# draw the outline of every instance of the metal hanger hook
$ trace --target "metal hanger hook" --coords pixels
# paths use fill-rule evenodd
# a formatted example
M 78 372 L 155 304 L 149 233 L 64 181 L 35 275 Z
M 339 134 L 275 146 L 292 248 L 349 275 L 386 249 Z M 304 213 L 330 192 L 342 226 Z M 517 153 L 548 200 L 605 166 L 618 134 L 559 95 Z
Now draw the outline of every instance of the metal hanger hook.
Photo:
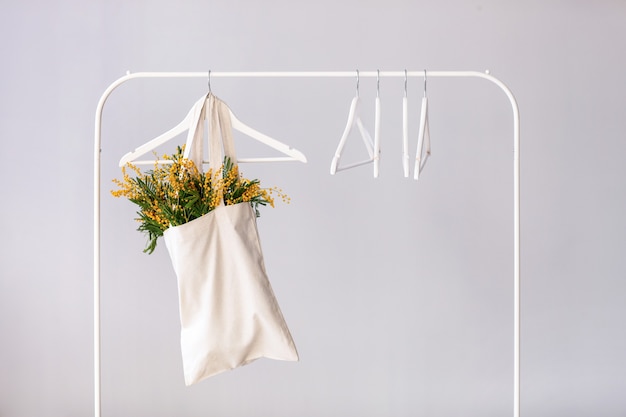
M 377 97 L 379 97 L 380 85 L 380 70 L 377 70 Z
M 424 97 L 426 97 L 427 93 L 427 72 L 425 68 L 424 70 Z
M 212 94 L 211 85 L 211 70 L 208 70 L 208 84 L 209 94 Z
M 357 68 L 356 73 L 356 95 L 358 98 L 359 94 L 359 85 L 360 79 L 359 75 L 359 71 Z

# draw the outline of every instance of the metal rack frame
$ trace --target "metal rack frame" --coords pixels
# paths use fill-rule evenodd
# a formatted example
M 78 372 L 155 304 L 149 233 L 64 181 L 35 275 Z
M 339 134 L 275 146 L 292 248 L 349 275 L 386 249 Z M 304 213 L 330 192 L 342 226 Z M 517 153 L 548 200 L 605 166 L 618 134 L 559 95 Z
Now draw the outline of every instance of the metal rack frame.
M 220 71 L 190 72 L 146 72 L 128 73 L 115 81 L 104 91 L 97 106 L 95 118 L 94 151 L 94 228 L 93 276 L 94 298 L 94 416 L 101 417 L 101 381 L 100 266 L 100 239 L 101 156 L 101 136 L 102 114 L 105 103 L 110 94 L 122 84 L 133 79 L 146 78 L 208 78 L 210 83 L 210 78 L 317 78 L 386 77 L 479 78 L 486 79 L 501 88 L 509 99 L 513 113 L 513 204 L 514 214 L 513 218 L 514 238 L 514 301 L 514 404 L 513 417 L 520 417 L 520 378 L 521 306 L 520 236 L 520 120 L 518 104 L 512 92 L 503 82 L 486 72 L 472 71 L 401 71 L 308 71 L 290 72 L 286 71 L 272 72 L 224 72 Z

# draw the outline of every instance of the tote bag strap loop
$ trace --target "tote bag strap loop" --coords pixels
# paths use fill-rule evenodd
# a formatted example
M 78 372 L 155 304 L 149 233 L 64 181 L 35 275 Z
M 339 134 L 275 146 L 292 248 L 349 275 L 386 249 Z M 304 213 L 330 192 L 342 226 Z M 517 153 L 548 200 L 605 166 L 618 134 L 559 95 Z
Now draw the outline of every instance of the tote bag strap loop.
M 206 111 L 206 102 L 209 97 L 208 95 L 203 97 L 194 104 L 193 109 L 193 115 L 191 123 L 189 127 L 183 157 L 192 160 L 200 171 L 203 169 L 203 143 L 204 123 Z
M 228 156 L 233 164 L 237 164 L 236 156 L 232 131 L 232 126 L 230 116 L 230 111 L 227 105 L 217 97 L 211 95 L 209 99 L 209 110 L 210 115 L 209 124 L 209 159 L 210 165 L 214 170 L 219 169 L 223 162 L 224 156 Z
M 203 170 L 203 159 L 204 153 L 203 148 L 204 124 L 204 120 L 208 118 L 209 124 L 209 133 L 208 137 L 209 151 L 209 166 L 214 170 L 219 169 L 223 162 L 223 155 L 229 156 L 233 164 L 237 163 L 236 155 L 232 131 L 232 125 L 230 115 L 230 111 L 227 105 L 213 94 L 209 93 L 194 104 L 194 114 L 191 125 L 188 132 L 185 149 L 183 156 L 191 160 L 195 163 L 199 170 Z

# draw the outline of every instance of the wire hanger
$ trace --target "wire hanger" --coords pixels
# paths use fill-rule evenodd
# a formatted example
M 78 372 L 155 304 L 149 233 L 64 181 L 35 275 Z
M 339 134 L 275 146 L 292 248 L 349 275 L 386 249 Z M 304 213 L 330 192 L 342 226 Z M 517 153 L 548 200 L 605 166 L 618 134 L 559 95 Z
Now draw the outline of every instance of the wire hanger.
M 427 87 L 427 73 L 424 69 L 424 95 L 422 99 L 420 121 L 420 126 L 418 138 L 415 169 L 414 174 L 414 179 L 418 181 L 419 176 L 425 165 L 431 153 L 430 135 L 429 128 L 428 110 Z
M 377 70 L 377 89 L 375 103 L 375 122 L 374 135 L 375 133 L 374 142 L 374 178 L 377 178 L 379 174 L 380 150 L 380 130 L 381 112 L 380 89 L 380 72 L 381 71 Z
M 374 178 L 378 177 L 379 171 L 380 135 L 380 119 L 381 109 L 379 93 L 380 76 L 378 71 L 377 82 L 376 111 L 375 124 L 375 136 L 373 142 L 369 133 L 365 128 L 358 114 L 360 102 L 359 91 L 359 71 L 356 69 L 356 94 L 351 103 L 348 120 L 334 156 L 331 163 L 330 172 L 332 176 L 339 171 L 345 170 L 374 162 Z M 369 159 L 354 163 L 349 164 L 342 166 L 338 166 L 344 146 L 350 134 L 356 125 L 359 131 L 369 156 Z
M 197 101 L 182 121 L 173 128 L 124 155 L 119 162 L 120 168 L 129 162 L 133 162 L 137 165 L 159 163 L 171 163 L 171 161 L 163 160 L 156 161 L 152 160 L 135 161 L 136 159 L 151 151 L 189 129 L 193 120 L 197 120 L 197 115 L 206 100 L 212 95 L 211 86 L 210 72 L 209 70 L 208 83 L 209 92 Z M 253 162 L 278 162 L 299 161 L 305 163 L 308 161 L 303 153 L 246 125 L 235 116 L 230 108 L 228 108 L 232 124 L 232 128 L 286 155 L 285 157 L 238 158 L 238 162 L 248 163 Z
M 403 164 L 404 177 L 407 178 L 409 175 L 409 159 L 410 161 L 408 142 L 409 142 L 408 131 L 408 73 L 405 68 L 404 88 L 403 105 L 403 128 L 402 132 L 403 146 L 403 156 L 402 160 Z

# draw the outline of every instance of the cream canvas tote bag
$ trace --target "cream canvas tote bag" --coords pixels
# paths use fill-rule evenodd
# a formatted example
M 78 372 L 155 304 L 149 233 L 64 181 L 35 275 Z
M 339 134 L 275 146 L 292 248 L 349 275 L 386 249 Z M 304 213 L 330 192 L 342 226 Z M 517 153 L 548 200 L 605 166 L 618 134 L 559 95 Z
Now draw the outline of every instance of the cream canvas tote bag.
M 292 338 L 267 277 L 253 208 L 247 202 L 227 206 L 222 202 L 214 210 L 201 217 L 179 226 L 171 227 L 164 232 L 164 238 L 178 281 L 181 333 L 181 343 L 185 385 L 191 385 L 211 376 L 249 363 L 261 357 L 279 360 L 298 361 L 298 355 Z M 221 100 L 209 93 L 206 100 L 198 102 L 193 123 L 189 130 L 185 154 L 202 170 L 204 119 L 209 119 L 209 163 L 215 172 L 222 164 L 224 154 L 236 163 L 229 109 Z

